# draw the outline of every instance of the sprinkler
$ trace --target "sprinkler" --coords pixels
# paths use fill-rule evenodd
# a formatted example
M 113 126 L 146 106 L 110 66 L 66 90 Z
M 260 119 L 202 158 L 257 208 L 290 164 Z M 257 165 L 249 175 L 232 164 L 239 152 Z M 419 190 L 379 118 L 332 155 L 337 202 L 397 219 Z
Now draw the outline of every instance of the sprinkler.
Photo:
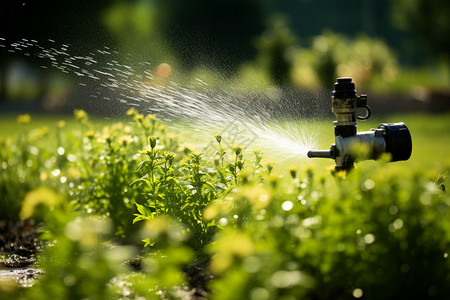
M 409 160 L 412 150 L 412 144 L 410 132 L 405 124 L 401 122 L 397 123 L 382 123 L 375 129 L 368 131 L 357 133 L 357 120 L 367 120 L 371 115 L 371 111 L 367 103 L 367 95 L 357 96 L 355 86 L 351 78 L 338 78 L 332 93 L 332 111 L 337 118 L 334 122 L 335 142 L 329 150 L 311 150 L 306 154 L 311 158 L 330 158 L 336 160 L 335 171 L 343 170 L 348 171 L 352 169 L 356 161 L 371 159 L 375 160 L 379 158 L 385 153 L 389 153 L 391 161 Z M 357 115 L 360 110 L 365 110 L 365 115 Z

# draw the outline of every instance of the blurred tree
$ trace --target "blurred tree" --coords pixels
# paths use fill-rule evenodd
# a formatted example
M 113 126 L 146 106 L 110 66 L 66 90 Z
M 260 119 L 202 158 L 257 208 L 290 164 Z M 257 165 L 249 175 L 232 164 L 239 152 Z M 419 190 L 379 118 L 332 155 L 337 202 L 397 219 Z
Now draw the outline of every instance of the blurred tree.
M 192 70 L 195 66 L 202 65 L 216 69 L 227 75 L 233 74 L 242 62 L 253 58 L 256 54 L 256 50 L 251 40 L 264 30 L 264 22 L 267 0 L 217 0 L 213 1 L 201 0 L 184 1 L 180 0 L 155 0 L 156 12 L 155 18 L 157 18 L 159 27 L 164 37 L 172 48 L 175 54 L 180 60 L 181 66 L 188 70 Z
M 423 54 L 419 55 L 417 40 L 408 32 L 403 31 L 394 27 L 391 21 L 391 4 L 398 1 L 386 0 L 348 0 L 344 1 L 326 0 L 278 0 L 272 2 L 274 7 L 274 11 L 285 14 L 290 18 L 291 27 L 295 34 L 300 37 L 302 46 L 310 46 L 309 41 L 322 33 L 324 29 L 329 29 L 348 36 L 354 36 L 360 33 L 364 33 L 371 37 L 376 37 L 381 38 L 392 48 L 398 53 L 403 53 L 398 58 L 401 63 L 416 66 L 423 62 Z M 407 1 L 399 1 L 403 3 Z
M 274 83 L 279 86 L 291 84 L 291 70 L 293 63 L 293 57 L 292 52 L 296 40 L 295 36 L 287 25 L 287 21 L 286 17 L 279 15 L 274 15 L 269 22 L 269 27 L 256 42 L 257 48 L 259 51 L 259 59 L 261 60 L 261 64 L 266 68 Z
M 450 63 L 450 14 L 450 1 L 446 0 L 391 0 L 392 4 L 392 17 L 395 25 L 399 28 L 411 32 L 423 41 L 419 47 L 425 47 L 444 58 Z
M 121 0 L 116 2 L 103 12 L 102 17 L 103 22 L 108 30 L 114 37 L 119 50 L 123 54 L 130 54 L 130 58 L 134 63 L 141 62 L 146 62 L 154 64 L 165 62 L 172 65 L 176 63 L 175 59 L 160 33 L 158 26 L 159 15 L 152 0 L 143 0 L 131 1 Z
M 311 48 L 301 49 L 296 56 L 295 67 L 293 73 L 293 80 L 297 86 L 307 86 L 313 84 L 320 84 L 324 86 L 329 86 L 333 84 L 338 76 L 348 76 L 353 77 L 355 82 L 358 82 L 358 86 L 362 87 L 375 76 L 381 76 L 383 80 L 390 81 L 394 79 L 397 72 L 397 61 L 391 49 L 381 40 L 372 38 L 366 35 L 359 35 L 354 39 L 350 39 L 346 36 L 341 34 L 337 34 L 331 31 L 326 31 L 313 39 L 313 44 Z

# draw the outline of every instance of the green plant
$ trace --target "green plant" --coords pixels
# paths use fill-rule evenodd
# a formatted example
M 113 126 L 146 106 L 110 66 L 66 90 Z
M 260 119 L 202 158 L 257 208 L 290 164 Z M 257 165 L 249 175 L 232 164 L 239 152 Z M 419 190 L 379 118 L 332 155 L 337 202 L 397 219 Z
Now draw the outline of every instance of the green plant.
M 187 230 L 192 238 L 191 242 L 194 249 L 199 250 L 208 242 L 214 229 L 208 224 L 204 222 L 202 217 L 204 208 L 213 200 L 217 197 L 216 189 L 214 185 L 216 180 L 212 178 L 206 167 L 202 165 L 201 154 L 191 153 L 187 159 L 183 161 L 173 153 L 167 152 L 161 153 L 161 149 L 162 145 L 157 146 L 157 137 L 149 137 L 149 146 L 140 153 L 146 154 L 146 159 L 138 165 L 137 171 L 143 174 L 140 178 L 134 181 L 133 184 L 139 184 L 141 191 L 144 195 L 148 195 L 148 200 L 141 204 L 137 203 L 138 215 L 137 213 L 134 222 L 145 220 L 150 220 L 161 215 L 167 215 L 179 221 L 187 226 Z M 151 240 L 146 244 L 153 244 Z
M 184 245 L 187 235 L 183 233 L 184 227 L 177 221 L 173 220 L 166 215 L 162 215 L 151 220 L 145 222 L 140 235 L 155 242 L 156 246 L 149 252 L 143 255 L 140 261 L 140 272 L 119 275 L 113 282 L 112 289 L 117 295 L 121 295 L 133 299 L 143 297 L 146 299 L 161 299 L 161 297 L 174 299 L 181 298 L 183 294 L 188 294 L 183 289 L 188 283 L 188 279 L 186 275 L 182 270 L 187 264 L 191 263 L 194 258 L 194 254 L 192 250 Z
M 65 165 L 66 161 L 62 155 L 60 149 L 64 150 L 59 143 L 48 143 L 48 140 L 54 137 L 53 133 L 49 131 L 48 127 L 43 127 L 31 129 L 28 127 L 31 120 L 30 115 L 27 114 L 18 116 L 17 121 L 19 129 L 16 136 L 8 138 L 0 138 L 0 159 L 1 163 L 0 182 L 0 220 L 18 220 L 22 202 L 27 192 L 44 185 L 51 187 L 61 192 L 65 189 L 60 185 L 59 177 L 60 171 Z
M 343 178 L 339 176 L 315 179 L 312 171 L 297 175 L 288 186 L 279 180 L 274 189 L 268 183 L 235 193 L 231 193 L 228 200 L 220 204 L 215 218 L 226 225 L 225 230 L 209 248 L 212 254 L 211 270 L 218 278 L 211 283 L 212 298 L 226 299 L 232 295 L 236 299 L 299 297 L 318 299 L 345 299 L 363 296 L 367 299 L 395 299 L 401 297 L 442 298 L 450 294 L 448 272 L 450 265 L 447 258 L 450 241 L 448 216 L 449 212 L 449 197 L 434 183 L 423 179 L 420 173 L 402 174 L 384 164 L 375 167 L 358 169 Z M 232 241 L 241 246 L 233 246 Z
M 268 160 L 263 161 L 261 151 L 247 153 L 240 147 L 225 148 L 221 136 L 215 136 L 217 151 L 209 157 L 180 145 L 181 138 L 173 135 L 152 116 L 146 117 L 131 109 L 132 123 L 110 122 L 101 126 L 81 111 L 76 111 L 76 121 L 60 122 L 56 130 L 32 129 L 27 116 L 21 117 L 17 137 L 2 138 L 0 186 L 5 193 L 1 195 L 2 214 L 39 220 L 48 247 L 38 255 L 38 267 L 44 271 L 30 288 L 20 288 L 13 282 L 0 282 L 0 297 L 11 299 L 78 298 L 102 299 L 107 298 L 149 299 L 189 297 L 199 290 L 210 299 L 337 299 L 360 298 L 372 299 L 423 298 L 447 299 L 449 294 L 450 201 L 445 183 L 449 162 L 443 150 L 447 144 L 448 116 L 412 116 L 415 147 L 413 160 L 401 163 L 363 162 L 349 174 L 323 172 L 321 167 L 287 167 Z

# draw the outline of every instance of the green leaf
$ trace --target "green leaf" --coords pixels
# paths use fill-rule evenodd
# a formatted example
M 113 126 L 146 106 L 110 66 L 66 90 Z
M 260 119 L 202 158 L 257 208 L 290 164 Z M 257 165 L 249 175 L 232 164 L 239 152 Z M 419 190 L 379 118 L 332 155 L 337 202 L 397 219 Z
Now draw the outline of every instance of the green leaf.
M 143 220 L 151 220 L 151 218 L 149 217 L 143 216 L 138 214 L 134 214 L 134 216 L 136 216 L 133 220 L 133 224 Z
M 146 215 L 146 211 L 143 205 L 141 205 L 137 203 L 136 204 L 138 212 L 142 215 Z
M 443 173 L 441 174 L 440 174 L 436 180 L 436 184 L 439 185 L 443 184 L 446 181 L 447 177 L 447 173 Z
M 228 187 L 220 196 L 221 199 L 224 199 L 230 192 L 231 191 L 236 187 L 232 185 L 233 186 Z
M 215 192 L 216 190 L 216 189 L 212 184 L 208 182 L 204 182 L 204 186 L 205 185 L 211 189 L 211 190 Z
M 153 216 L 153 212 L 149 209 L 149 207 L 145 205 L 141 205 L 137 203 L 136 202 L 137 209 L 140 214 L 144 217 L 151 217 Z
M 149 181 L 143 178 L 138 178 L 140 179 L 137 179 L 131 182 L 130 185 L 131 186 L 138 183 L 146 183 Z
M 137 167 L 136 170 L 136 171 L 140 171 L 142 168 L 147 166 L 150 162 L 147 160 L 140 162 Z
M 144 242 L 144 247 L 150 246 L 154 246 L 155 242 L 152 241 L 148 238 L 145 239 L 141 241 Z

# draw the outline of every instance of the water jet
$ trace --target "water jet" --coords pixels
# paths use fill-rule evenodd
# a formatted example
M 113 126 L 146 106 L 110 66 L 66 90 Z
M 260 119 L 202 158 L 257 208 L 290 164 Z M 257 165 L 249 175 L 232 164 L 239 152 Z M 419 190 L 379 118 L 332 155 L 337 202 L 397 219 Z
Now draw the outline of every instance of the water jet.
M 352 169 L 356 161 L 371 159 L 376 160 L 386 153 L 390 154 L 390 161 L 400 161 L 409 159 L 412 151 L 412 142 L 410 133 L 406 125 L 402 122 L 396 123 L 382 123 L 375 129 L 368 131 L 357 133 L 357 120 L 366 120 L 371 116 L 371 112 L 370 108 L 367 104 L 367 95 L 357 95 L 355 85 L 349 77 L 337 78 L 332 95 L 332 111 L 336 117 L 336 121 L 334 121 L 335 144 L 332 144 L 329 150 L 311 150 L 306 154 L 310 158 L 330 158 L 336 161 L 335 171 L 348 171 Z M 358 109 L 363 109 L 367 112 L 363 117 L 357 114 Z

